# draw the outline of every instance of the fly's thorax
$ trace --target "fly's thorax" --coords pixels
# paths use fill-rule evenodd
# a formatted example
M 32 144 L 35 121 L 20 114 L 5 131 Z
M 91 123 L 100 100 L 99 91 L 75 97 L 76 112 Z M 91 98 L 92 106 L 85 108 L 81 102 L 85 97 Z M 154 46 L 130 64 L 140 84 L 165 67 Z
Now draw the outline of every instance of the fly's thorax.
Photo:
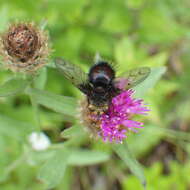
M 115 77 L 115 72 L 109 63 L 105 61 L 99 61 L 89 69 L 88 78 L 91 88 L 92 86 L 90 94 L 88 96 L 90 104 L 94 104 L 93 105 L 98 107 L 98 108 L 108 104 L 110 101 L 112 89 L 113 85 L 112 82 Z
M 87 96 L 89 100 L 89 104 L 91 104 L 98 108 L 101 107 L 99 108 L 103 107 L 107 107 L 110 103 L 113 97 L 116 97 L 114 96 L 118 95 L 118 91 L 114 86 L 112 82 L 108 87 L 103 90 L 105 91 L 100 92 L 95 89 L 96 88 L 92 88 L 90 93 Z

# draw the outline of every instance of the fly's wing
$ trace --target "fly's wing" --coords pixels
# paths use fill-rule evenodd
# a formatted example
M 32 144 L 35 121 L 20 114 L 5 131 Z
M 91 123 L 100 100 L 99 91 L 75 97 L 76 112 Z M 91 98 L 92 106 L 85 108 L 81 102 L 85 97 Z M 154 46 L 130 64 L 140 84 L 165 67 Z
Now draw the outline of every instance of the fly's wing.
M 83 72 L 81 68 L 76 65 L 69 63 L 60 58 L 56 58 L 55 61 L 56 66 L 61 72 L 65 77 L 67 79 L 75 86 L 81 90 L 81 91 L 85 93 L 86 92 L 84 91 L 88 89 L 85 89 L 88 85 L 88 75 L 84 72 Z
M 115 79 L 115 84 L 117 88 L 122 89 L 128 89 L 133 87 L 145 80 L 147 78 L 151 71 L 149 67 L 139 67 L 141 68 L 136 68 L 124 73 L 118 78 Z

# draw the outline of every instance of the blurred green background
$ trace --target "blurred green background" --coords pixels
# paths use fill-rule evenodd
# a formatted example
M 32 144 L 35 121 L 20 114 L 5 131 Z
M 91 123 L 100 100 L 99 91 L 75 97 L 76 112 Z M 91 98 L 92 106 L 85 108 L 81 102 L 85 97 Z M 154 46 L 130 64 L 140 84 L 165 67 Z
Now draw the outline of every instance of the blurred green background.
M 130 134 L 127 140 L 129 146 L 135 156 L 143 166 L 147 182 L 147 190 L 171 190 L 190 190 L 190 163 L 189 159 L 190 149 L 189 139 L 190 111 L 190 53 L 190 0 L 184 0 L 92 0 L 10 0 L 0 0 L 0 32 L 4 31 L 11 21 L 34 21 L 38 23 L 47 22 L 46 29 L 49 33 L 53 51 L 50 57 L 61 56 L 87 70 L 92 63 L 95 53 L 99 52 L 101 56 L 118 64 L 118 70 L 126 70 L 133 67 L 147 66 L 151 67 L 166 66 L 167 70 L 160 81 L 144 97 L 145 101 L 149 104 L 151 111 L 149 115 L 144 117 L 145 127 L 137 134 Z M 33 110 L 28 97 L 22 93 L 13 97 L 0 98 L 0 190 L 47 190 L 43 183 L 36 177 L 42 160 L 48 158 L 48 154 L 27 154 L 27 137 L 33 129 L 35 122 Z M 111 158 L 105 162 L 88 166 L 67 167 L 65 174 L 59 185 L 51 190 L 139 190 L 143 189 L 137 178 L 131 174 L 126 166 L 115 154 L 111 154 Z M 53 143 L 62 142 L 66 139 L 60 137 L 60 133 L 70 125 L 69 118 L 40 106 L 41 129 L 49 136 Z M 47 80 L 45 90 L 58 94 L 76 97 L 81 97 L 80 93 L 53 68 L 48 68 Z M 79 141 L 77 146 L 110 153 L 109 144 L 105 144 L 100 141 L 95 141 L 85 138 Z M 1 83 L 7 80 L 13 73 L 2 70 L 0 74 Z

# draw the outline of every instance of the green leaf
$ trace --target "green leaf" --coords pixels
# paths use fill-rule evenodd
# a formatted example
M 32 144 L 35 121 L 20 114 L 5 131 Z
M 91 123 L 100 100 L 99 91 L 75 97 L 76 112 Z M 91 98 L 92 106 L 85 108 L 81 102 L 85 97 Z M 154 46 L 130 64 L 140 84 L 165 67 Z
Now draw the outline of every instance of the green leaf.
M 142 169 L 140 165 L 134 157 L 130 151 L 126 142 L 122 143 L 124 144 L 114 144 L 113 147 L 114 150 L 118 155 L 125 163 L 129 168 L 132 173 L 137 176 L 137 177 L 140 181 L 143 186 L 146 187 L 146 181 L 143 170 Z
M 147 154 L 146 153 L 151 151 L 153 146 L 154 148 L 158 143 L 159 145 L 160 140 L 162 139 L 164 135 L 156 130 L 153 129 L 150 125 L 146 125 L 144 129 L 139 133 L 135 133 L 134 135 L 129 135 L 127 139 L 127 143 L 130 144 L 130 149 L 133 150 L 133 154 L 136 158 L 140 158 Z M 159 127 L 158 126 L 154 126 L 154 128 L 155 128 Z M 149 139 L 148 141 L 146 140 Z M 152 138 L 149 138 L 150 137 Z
M 48 160 L 47 161 L 41 168 L 38 175 L 38 178 L 44 182 L 48 187 L 48 189 L 56 187 L 61 181 L 63 179 L 67 165 L 68 161 L 69 155 L 70 154 L 68 150 L 64 149 L 56 151 L 54 155 Z
M 47 69 L 48 68 L 44 67 L 42 68 L 41 68 L 40 72 L 34 79 L 34 87 L 38 89 L 43 90 L 45 86 L 47 79 Z
M 76 125 L 75 125 L 71 127 L 67 129 L 66 129 L 61 133 L 61 137 L 66 138 L 70 138 L 83 135 L 85 132 L 82 128 L 82 126 Z
M 69 158 L 69 164 L 71 165 L 78 166 L 91 165 L 96 164 L 107 161 L 109 158 L 109 154 L 104 152 L 97 151 L 85 150 L 73 150 L 72 149 L 71 154 Z
M 130 65 L 134 64 L 136 60 L 135 48 L 133 43 L 132 42 L 129 38 L 122 38 L 124 39 L 120 40 L 115 49 L 115 54 L 116 60 L 119 65 L 119 70 L 123 71 L 130 67 Z
M 75 117 L 77 113 L 76 109 L 77 103 L 76 99 L 69 97 L 58 95 L 45 91 L 30 88 L 30 89 L 27 90 L 27 93 L 31 94 L 35 99 L 37 102 L 38 103 L 42 105 L 59 113 L 61 113 L 70 116 Z
M 4 31 L 7 25 L 9 18 L 9 7 L 5 5 L 3 7 L 1 4 L 0 15 L 0 19 L 1 17 L 0 24 L 0 32 Z
M 132 9 L 136 9 L 141 8 L 146 1 L 144 0 L 127 0 L 126 3 L 127 6 Z
M 66 129 L 61 133 L 61 137 L 64 138 L 70 139 L 65 143 L 64 143 L 65 145 L 70 146 L 77 146 L 78 148 L 78 145 L 82 144 L 89 138 L 88 133 L 81 127 L 85 127 L 83 126 L 81 126 L 77 124 L 78 125 L 71 126 L 70 128 Z M 72 123 L 72 120 L 71 121 Z
M 0 133 L 5 135 L 10 136 L 17 139 L 22 139 L 24 135 L 25 136 L 27 135 L 34 130 L 33 124 L 32 126 L 30 123 L 24 122 L 19 121 L 8 117 L 1 114 L 0 117 Z
M 24 90 L 27 86 L 29 84 L 29 80 L 27 80 L 20 78 L 13 78 L 9 80 L 2 85 L 0 87 L 0 97 L 4 97 L 14 95 L 20 92 L 24 91 Z
M 144 81 L 135 87 L 134 88 L 135 92 L 136 90 L 135 97 L 138 98 L 144 96 L 147 91 L 152 88 L 153 88 L 156 83 L 161 77 L 165 72 L 166 71 L 166 67 L 157 67 L 155 68 L 151 68 L 151 72 L 150 74 L 145 81 Z
M 34 165 L 40 165 L 49 159 L 53 158 L 51 157 L 54 156 L 55 152 L 55 150 L 51 148 L 48 149 L 43 151 L 39 151 L 31 150 L 31 148 L 27 157 L 27 160 Z M 28 149 L 32 147 L 27 147 Z
M 175 130 L 162 127 L 152 125 L 151 127 L 151 125 L 146 127 L 150 128 L 151 131 L 152 129 L 152 133 L 156 133 L 155 134 L 164 136 L 168 138 L 173 138 L 178 140 L 179 141 L 183 141 L 190 142 L 190 133 L 181 131 L 179 130 Z

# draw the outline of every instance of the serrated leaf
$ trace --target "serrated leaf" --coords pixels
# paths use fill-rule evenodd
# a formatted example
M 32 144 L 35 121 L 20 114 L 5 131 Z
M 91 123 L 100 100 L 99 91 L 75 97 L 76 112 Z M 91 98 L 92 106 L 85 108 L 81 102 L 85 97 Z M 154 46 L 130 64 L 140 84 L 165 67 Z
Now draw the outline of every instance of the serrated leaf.
M 140 181 L 143 186 L 146 187 L 146 181 L 143 170 L 138 162 L 134 157 L 128 147 L 127 143 L 125 142 L 122 144 L 115 144 L 112 146 L 114 151 L 118 154 L 118 155 L 125 163 L 130 170 Z
M 133 88 L 136 92 L 135 93 L 135 97 L 138 98 L 144 96 L 147 91 L 152 88 L 153 88 L 156 83 L 161 77 L 165 72 L 166 71 L 166 67 L 159 67 L 155 68 L 151 68 L 151 70 L 150 75 L 144 80 L 146 81 L 144 81 L 135 87 Z
M 70 165 L 78 166 L 91 165 L 96 164 L 107 161 L 109 158 L 109 154 L 104 152 L 88 150 L 72 150 L 71 153 L 70 157 L 68 162 L 69 162 Z
M 54 155 L 48 160 L 47 161 L 41 168 L 38 175 L 38 178 L 44 182 L 47 185 L 48 189 L 56 187 L 61 181 L 63 179 L 67 165 L 69 156 L 70 154 L 68 150 L 64 149 L 56 151 Z
M 22 91 L 24 91 L 24 90 L 27 86 L 29 84 L 29 80 L 27 80 L 20 78 L 13 78 L 9 80 L 2 85 L 0 87 L 0 97 L 4 97 L 14 95 Z
M 75 117 L 77 113 L 76 109 L 77 103 L 76 99 L 69 97 L 58 95 L 46 91 L 35 89 L 30 88 L 30 89 L 27 90 L 27 93 L 31 94 L 35 99 L 37 102 L 38 103 L 42 105 L 59 113 L 61 113 L 70 116 Z

